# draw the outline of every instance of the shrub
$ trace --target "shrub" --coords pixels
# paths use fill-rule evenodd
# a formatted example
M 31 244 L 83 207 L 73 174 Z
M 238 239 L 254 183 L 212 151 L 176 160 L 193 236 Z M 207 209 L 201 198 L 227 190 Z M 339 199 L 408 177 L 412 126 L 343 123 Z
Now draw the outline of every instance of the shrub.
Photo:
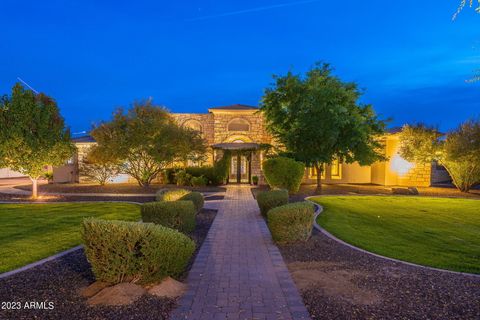
M 274 208 L 268 212 L 268 225 L 272 234 L 272 238 L 277 242 L 282 243 L 297 241 L 306 241 L 310 236 L 313 228 L 314 210 L 314 205 L 309 202 L 297 202 Z
M 176 185 L 179 186 L 190 186 L 191 184 L 191 178 L 193 177 L 184 170 L 180 170 L 175 173 L 176 180 Z
M 114 221 L 109 221 L 92 218 L 88 218 L 83 221 L 82 234 L 86 256 L 92 267 L 93 272 L 97 280 L 113 284 L 128 281 L 144 283 L 158 282 L 167 276 L 178 276 L 183 272 L 195 249 L 195 243 L 186 236 L 179 232 L 159 225 L 134 222 Z
M 255 185 L 257 185 L 259 181 L 259 177 L 257 176 L 252 176 L 252 183 Z
M 294 193 L 298 192 L 305 170 L 305 165 L 292 159 L 284 157 L 277 157 L 268 159 L 263 162 L 263 168 L 264 174 L 268 184 L 272 188 L 278 188 L 287 189 L 290 193 Z
M 176 201 L 182 197 L 191 192 L 188 190 L 179 188 L 175 188 L 173 189 L 160 189 L 156 194 L 156 201 Z
M 203 208 L 204 203 L 204 199 L 202 194 L 198 192 L 191 192 L 181 197 L 179 200 L 189 201 L 193 202 L 194 208 L 195 206 L 195 211 L 198 212 Z
M 231 154 L 230 150 L 224 150 L 224 153 L 221 159 L 216 162 L 215 163 L 213 168 L 214 170 L 214 177 L 215 181 L 212 181 L 212 184 L 219 185 L 225 183 L 228 177 L 229 169 L 230 168 Z
M 164 184 L 176 184 L 176 177 L 175 177 L 177 169 L 173 168 L 168 168 L 163 171 L 163 175 L 162 179 Z
M 261 213 L 265 217 L 267 217 L 267 214 L 270 209 L 287 204 L 288 202 L 288 194 L 287 190 L 273 190 L 271 191 L 266 191 L 258 193 L 256 197 Z
M 195 207 L 193 201 L 182 201 L 172 201 L 171 202 L 163 201 L 144 203 L 141 208 L 142 221 L 147 223 L 151 222 L 157 224 L 183 232 L 187 233 L 193 231 L 195 227 Z
M 198 177 L 192 177 L 191 180 L 191 185 L 194 186 L 199 187 L 206 186 L 208 182 L 207 178 L 203 177 L 205 176 L 200 176 Z

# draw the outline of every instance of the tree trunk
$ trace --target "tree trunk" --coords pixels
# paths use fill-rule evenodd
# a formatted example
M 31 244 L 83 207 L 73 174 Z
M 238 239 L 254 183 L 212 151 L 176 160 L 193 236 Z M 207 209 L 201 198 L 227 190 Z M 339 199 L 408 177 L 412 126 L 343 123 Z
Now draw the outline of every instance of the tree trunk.
M 32 196 L 30 196 L 34 199 L 37 199 L 38 195 L 38 179 L 36 178 L 31 178 L 32 184 Z
M 317 194 L 321 194 L 322 192 L 322 185 L 321 180 L 322 170 L 323 166 L 318 164 L 317 161 L 314 166 L 316 170 L 316 192 Z

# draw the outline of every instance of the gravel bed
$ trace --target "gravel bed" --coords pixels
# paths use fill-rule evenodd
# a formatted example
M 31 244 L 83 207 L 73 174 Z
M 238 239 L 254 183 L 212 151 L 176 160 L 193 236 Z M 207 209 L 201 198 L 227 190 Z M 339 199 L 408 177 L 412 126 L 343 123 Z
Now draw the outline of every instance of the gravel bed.
M 316 232 L 306 244 L 302 243 L 280 246 L 281 251 L 300 290 L 304 301 L 313 319 L 480 319 L 480 277 L 453 274 L 409 266 L 368 255 L 342 245 L 320 233 Z
M 113 319 L 117 320 L 128 319 L 168 319 L 168 315 L 176 305 L 176 300 L 146 295 L 132 305 L 119 307 L 91 307 L 86 304 L 86 298 L 81 297 L 78 293 L 79 289 L 87 286 L 95 280 L 82 249 L 60 258 L 4 279 L 0 279 L 0 302 L 20 302 L 21 310 L 8 310 L 0 308 L 0 319 L 73 319 L 77 320 L 88 319 Z M 197 215 L 197 228 L 191 236 L 197 244 L 197 253 L 207 234 L 216 214 L 216 210 L 204 209 Z M 49 302 L 53 302 L 54 308 L 46 310 L 25 308 L 25 303 L 44 302 L 49 307 Z M 193 262 L 195 255 L 189 264 L 188 270 Z M 182 277 L 183 280 L 189 272 L 187 271 Z

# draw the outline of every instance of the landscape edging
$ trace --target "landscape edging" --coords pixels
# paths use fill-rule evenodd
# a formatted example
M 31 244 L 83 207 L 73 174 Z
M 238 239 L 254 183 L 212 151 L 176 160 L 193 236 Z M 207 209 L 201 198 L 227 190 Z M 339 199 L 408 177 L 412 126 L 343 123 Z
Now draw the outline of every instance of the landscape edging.
M 306 201 L 313 203 L 315 207 L 314 218 L 313 224 L 314 228 L 329 238 L 333 240 L 354 250 L 377 257 L 386 260 L 414 267 L 416 267 L 428 270 L 441 272 L 453 274 L 458 275 L 468 276 L 480 278 L 480 274 L 476 274 L 461 272 L 431 267 L 417 264 L 393 258 L 388 257 L 371 252 L 360 248 L 350 244 L 336 237 L 323 228 L 317 223 L 317 219 L 319 215 L 323 212 L 323 207 L 319 204 L 310 200 L 310 198 L 317 197 L 319 196 L 310 196 L 305 198 Z

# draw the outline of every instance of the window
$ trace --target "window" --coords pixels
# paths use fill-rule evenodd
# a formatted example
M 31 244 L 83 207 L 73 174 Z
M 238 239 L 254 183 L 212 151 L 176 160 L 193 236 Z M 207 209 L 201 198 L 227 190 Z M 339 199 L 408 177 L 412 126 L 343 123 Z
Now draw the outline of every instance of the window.
M 317 172 L 315 167 L 308 167 L 308 176 L 313 179 L 317 177 Z M 321 177 L 322 179 L 325 178 L 325 170 L 323 169 L 321 174 Z M 324 168 L 324 167 L 322 164 L 322 168 Z
M 184 127 L 189 128 L 196 131 L 200 133 L 202 132 L 202 126 L 200 122 L 196 120 L 191 119 L 186 121 L 183 124 Z
M 339 161 L 337 159 L 333 161 L 330 167 L 331 169 L 331 175 L 332 179 L 341 179 L 341 165 Z
M 249 122 L 243 119 L 237 118 L 239 119 L 234 119 L 229 123 L 227 128 L 229 132 L 230 131 L 248 131 L 250 130 L 250 126 Z

